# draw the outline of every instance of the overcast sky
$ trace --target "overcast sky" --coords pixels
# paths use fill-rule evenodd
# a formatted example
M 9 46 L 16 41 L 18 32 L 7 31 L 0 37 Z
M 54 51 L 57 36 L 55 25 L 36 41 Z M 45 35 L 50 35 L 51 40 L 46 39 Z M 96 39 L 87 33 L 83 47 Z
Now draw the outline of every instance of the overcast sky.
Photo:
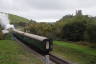
M 83 11 L 83 14 L 87 14 L 92 16 L 96 16 L 96 0 L 0 0 L 0 12 L 5 12 L 15 14 L 20 16 L 25 17 L 29 19 L 31 19 L 39 21 L 45 21 L 45 22 L 49 21 L 49 22 L 58 20 L 59 19 L 63 16 L 67 14 L 75 14 L 75 11 L 79 9 Z

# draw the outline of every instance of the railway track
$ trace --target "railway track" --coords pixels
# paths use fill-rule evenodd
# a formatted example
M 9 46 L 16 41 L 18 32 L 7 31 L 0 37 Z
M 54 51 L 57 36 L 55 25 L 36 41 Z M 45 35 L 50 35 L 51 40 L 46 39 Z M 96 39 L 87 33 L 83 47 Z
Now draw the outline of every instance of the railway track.
M 54 54 L 49 54 L 50 56 L 50 60 L 57 64 L 72 64 L 70 63 L 69 62 L 57 57 L 58 56 L 52 55 Z

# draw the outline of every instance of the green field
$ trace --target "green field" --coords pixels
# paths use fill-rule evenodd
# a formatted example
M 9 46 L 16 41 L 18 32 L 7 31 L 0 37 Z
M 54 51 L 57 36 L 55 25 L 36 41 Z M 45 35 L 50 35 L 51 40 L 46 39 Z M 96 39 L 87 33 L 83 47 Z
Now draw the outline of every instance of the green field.
M 14 41 L 10 40 L 0 40 L 0 64 L 41 64 L 43 63 L 39 60 L 41 59 L 39 59 L 30 52 L 29 52 L 26 50 L 24 50 L 23 46 L 20 45 Z
M 65 42 L 59 41 L 54 41 L 54 49 L 52 53 L 53 53 L 58 56 L 64 59 L 71 61 L 72 63 L 83 64 L 96 64 L 96 50 L 94 49 L 92 49 L 86 46 L 79 45 L 72 43 Z

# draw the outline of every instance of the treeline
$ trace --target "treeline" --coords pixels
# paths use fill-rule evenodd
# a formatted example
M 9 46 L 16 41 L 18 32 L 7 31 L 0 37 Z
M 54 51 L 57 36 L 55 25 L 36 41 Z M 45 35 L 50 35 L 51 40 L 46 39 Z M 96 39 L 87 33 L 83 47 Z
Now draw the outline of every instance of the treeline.
M 67 15 L 65 16 L 61 19 L 54 23 L 48 23 L 40 22 L 42 23 L 34 22 L 28 23 L 24 29 L 24 31 L 30 32 L 31 33 L 40 35 L 44 36 L 57 40 L 72 41 L 85 41 L 92 42 L 96 42 L 96 38 L 95 40 L 96 34 L 96 17 L 91 17 L 87 15 L 82 15 L 82 11 L 79 11 L 75 14 L 77 15 L 72 16 L 74 15 Z
M 69 21 L 64 24 L 62 31 L 63 39 L 70 41 L 85 41 L 92 42 L 96 42 L 96 38 L 95 40 L 96 34 L 96 26 L 95 28 L 96 24 L 96 18 L 94 17 L 89 17 L 86 15 L 81 15 L 77 16 L 78 15 L 74 16 L 69 20 Z

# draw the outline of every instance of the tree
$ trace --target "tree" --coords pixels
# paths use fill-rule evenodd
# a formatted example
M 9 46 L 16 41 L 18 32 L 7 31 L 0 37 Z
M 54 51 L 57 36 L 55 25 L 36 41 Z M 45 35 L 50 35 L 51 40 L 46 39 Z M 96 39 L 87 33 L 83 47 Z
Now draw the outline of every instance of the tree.
M 63 39 L 70 41 L 83 41 L 85 37 L 84 36 L 86 29 L 86 27 L 88 19 L 86 16 L 76 16 L 78 15 L 75 16 L 72 18 L 71 19 L 68 23 L 67 21 L 63 27 L 62 32 L 63 32 L 62 35 Z
M 3 38 L 3 34 L 0 26 L 0 40 L 4 39 Z
M 69 41 L 77 41 L 84 40 L 84 34 L 86 27 L 84 23 L 82 22 L 73 22 L 75 23 L 66 24 L 63 28 L 63 38 Z
M 96 22 L 94 22 L 94 23 L 89 25 L 87 31 L 88 37 L 88 41 L 91 42 L 96 42 Z

